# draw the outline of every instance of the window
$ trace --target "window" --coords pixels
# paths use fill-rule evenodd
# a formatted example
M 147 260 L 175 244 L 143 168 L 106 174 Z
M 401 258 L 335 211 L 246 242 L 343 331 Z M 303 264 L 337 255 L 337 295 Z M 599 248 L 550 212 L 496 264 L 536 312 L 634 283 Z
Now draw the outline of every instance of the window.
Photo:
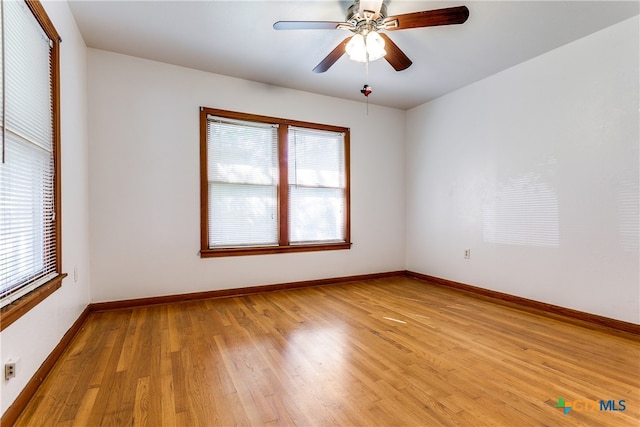
M 345 128 L 204 108 L 200 112 L 201 150 L 201 257 L 207 257 L 341 249 L 350 249 L 349 178 L 349 129 Z
M 0 129 L 2 133 L 0 168 L 0 306 L 2 310 L 2 328 L 6 327 L 51 293 L 60 287 L 64 275 L 60 274 L 60 215 L 59 166 L 58 57 L 59 37 L 39 1 L 1 1 L 0 21 L 2 73 L 1 80 Z

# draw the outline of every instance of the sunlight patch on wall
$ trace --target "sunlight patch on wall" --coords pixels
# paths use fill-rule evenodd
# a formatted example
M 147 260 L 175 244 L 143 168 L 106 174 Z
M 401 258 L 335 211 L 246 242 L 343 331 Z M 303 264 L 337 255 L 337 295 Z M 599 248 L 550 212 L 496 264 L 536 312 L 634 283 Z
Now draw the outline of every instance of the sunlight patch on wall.
M 483 209 L 483 235 L 486 242 L 518 245 L 541 246 L 559 246 L 559 223 L 558 202 L 556 193 L 547 183 L 543 181 L 540 175 L 535 173 L 528 173 L 518 177 L 510 178 L 504 183 L 498 184 L 495 199 L 488 202 Z
M 618 208 L 618 231 L 620 244 L 625 251 L 632 252 L 640 252 L 640 186 L 637 182 L 625 181 L 620 184 L 618 192 L 618 198 L 617 202 Z

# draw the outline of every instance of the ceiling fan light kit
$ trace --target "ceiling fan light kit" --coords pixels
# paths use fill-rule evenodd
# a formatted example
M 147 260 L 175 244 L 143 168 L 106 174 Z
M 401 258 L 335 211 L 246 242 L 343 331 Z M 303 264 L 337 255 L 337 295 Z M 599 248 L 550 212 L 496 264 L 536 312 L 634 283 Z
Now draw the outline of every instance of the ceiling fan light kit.
M 346 46 L 346 53 L 349 55 L 350 59 L 359 62 L 364 62 L 377 60 L 385 56 L 386 52 L 384 48 L 385 42 L 383 38 L 376 32 L 370 32 L 365 36 L 359 33 L 354 35 L 349 41 Z
M 344 22 L 335 21 L 278 21 L 272 26 L 277 30 L 322 29 L 334 29 L 347 30 L 355 34 L 344 40 L 312 70 L 318 74 L 326 71 L 346 52 L 353 61 L 364 62 L 373 61 L 384 57 L 389 64 L 397 71 L 401 71 L 411 66 L 412 62 L 402 50 L 384 33 L 378 33 L 382 30 L 389 31 L 445 25 L 462 24 L 468 19 L 469 11 L 466 6 L 462 6 L 403 14 L 392 16 L 387 16 L 387 6 L 380 0 L 370 0 L 365 7 L 360 0 L 355 0 L 354 4 L 350 6 Z M 364 9 L 373 5 L 374 10 Z

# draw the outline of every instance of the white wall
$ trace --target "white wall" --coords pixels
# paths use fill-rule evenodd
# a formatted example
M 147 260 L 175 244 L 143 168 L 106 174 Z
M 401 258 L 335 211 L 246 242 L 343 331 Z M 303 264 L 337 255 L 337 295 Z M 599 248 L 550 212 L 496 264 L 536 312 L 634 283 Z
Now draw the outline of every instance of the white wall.
M 5 412 L 23 388 L 90 301 L 89 287 L 88 170 L 87 106 L 86 70 L 87 50 L 66 3 L 62 2 L 42 2 L 63 41 L 60 46 L 61 66 L 61 135 L 62 199 L 62 267 L 69 275 L 61 288 L 2 332 L 0 336 L 2 366 L 9 358 L 19 358 L 16 377 L 6 382 L 3 377 L 0 385 L 1 413 Z M 74 282 L 73 269 L 78 266 L 78 281 Z
M 639 204 L 639 25 L 637 16 L 411 110 L 407 114 L 407 266 L 409 270 L 635 323 L 640 323 L 639 258 L 638 246 Z M 471 259 L 463 260 L 463 249 L 471 248 Z
M 405 267 L 404 244 L 404 111 L 370 105 L 367 116 L 365 104 L 299 92 L 89 48 L 88 65 L 89 87 L 90 181 L 92 300 L 96 302 L 204 291 L 399 270 Z M 351 127 L 352 250 L 201 259 L 198 254 L 200 230 L 199 199 L 199 106 L 217 108 L 347 127 Z

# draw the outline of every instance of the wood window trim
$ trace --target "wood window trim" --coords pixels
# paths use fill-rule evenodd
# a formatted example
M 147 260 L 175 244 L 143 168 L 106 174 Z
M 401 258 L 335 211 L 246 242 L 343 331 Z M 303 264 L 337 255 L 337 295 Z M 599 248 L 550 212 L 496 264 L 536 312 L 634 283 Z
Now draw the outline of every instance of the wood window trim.
M 350 128 L 343 127 L 237 112 L 205 107 L 200 107 L 200 186 L 201 242 L 200 257 L 205 258 L 235 256 L 272 254 L 350 249 L 352 245 L 350 231 L 351 227 L 350 214 Z M 207 119 L 208 115 L 219 116 L 239 120 L 278 124 L 278 149 L 279 173 L 278 196 L 279 230 L 279 245 L 223 248 L 210 248 L 208 238 L 209 225 L 208 214 L 209 198 L 208 191 L 207 160 Z M 324 242 L 309 244 L 288 244 L 288 186 L 280 184 L 288 181 L 288 175 L 287 130 L 288 126 L 293 126 L 344 133 L 345 189 L 345 242 Z
M 260 247 L 247 247 L 211 249 L 201 250 L 200 254 L 202 258 L 249 255 L 258 255 L 284 253 L 301 252 L 336 250 L 350 249 L 352 243 L 348 242 L 342 242 L 338 243 L 315 244 L 299 245 L 268 246 Z
M 53 24 L 39 0 L 24 0 L 47 36 L 52 41 L 50 53 L 51 59 L 52 122 L 53 130 L 53 158 L 54 162 L 53 185 L 54 208 L 55 214 L 54 232 L 55 236 L 56 268 L 57 276 L 20 298 L 0 309 L 0 331 L 2 331 L 32 309 L 62 286 L 62 280 L 68 275 L 61 273 L 62 267 L 61 224 L 62 216 L 61 202 L 60 119 L 60 57 L 59 48 L 61 39 Z
M 0 311 L 0 331 L 2 331 L 20 318 L 57 290 L 62 286 L 62 281 L 68 274 L 59 274 L 59 275 L 20 298 L 14 302 L 3 307 Z

